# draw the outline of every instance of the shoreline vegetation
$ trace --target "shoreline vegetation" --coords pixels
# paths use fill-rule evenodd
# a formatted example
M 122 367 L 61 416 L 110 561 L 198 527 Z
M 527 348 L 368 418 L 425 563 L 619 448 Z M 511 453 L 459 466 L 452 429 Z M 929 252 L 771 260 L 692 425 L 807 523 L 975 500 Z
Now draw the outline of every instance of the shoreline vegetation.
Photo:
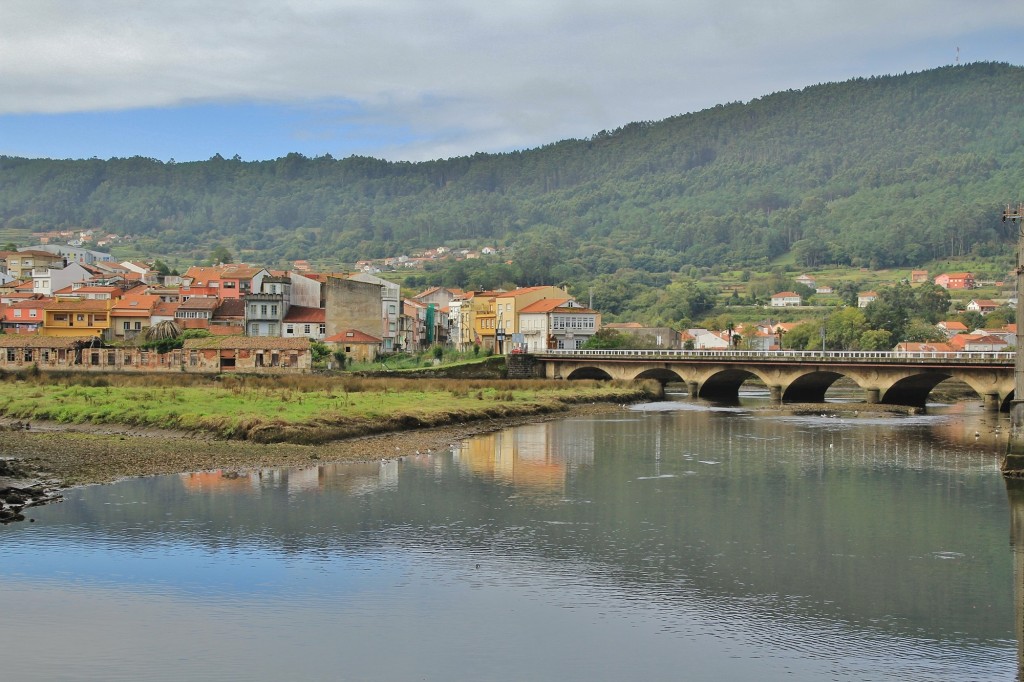
M 514 425 L 569 415 L 616 409 L 622 404 L 650 401 L 662 395 L 657 382 L 560 382 L 544 380 L 461 380 L 307 376 L 267 378 L 254 376 L 202 377 L 142 377 L 111 375 L 7 377 L 0 382 L 0 458 L 17 460 L 20 479 L 45 480 L 48 485 L 60 487 L 110 482 L 128 477 L 222 469 L 232 470 L 272 467 L 298 467 L 331 462 L 370 461 L 445 449 L 470 436 Z

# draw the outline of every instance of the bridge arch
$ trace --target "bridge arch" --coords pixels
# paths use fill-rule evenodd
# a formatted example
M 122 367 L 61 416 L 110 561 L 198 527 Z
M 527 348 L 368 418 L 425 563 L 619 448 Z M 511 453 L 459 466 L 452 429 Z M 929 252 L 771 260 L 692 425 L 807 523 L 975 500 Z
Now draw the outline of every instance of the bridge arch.
M 839 372 L 819 370 L 799 376 L 787 386 L 782 396 L 783 402 L 818 403 L 825 402 L 826 391 L 838 380 L 848 376 Z
M 739 387 L 752 377 L 768 383 L 759 373 L 745 369 L 734 368 L 716 372 L 707 377 L 699 387 L 698 397 L 713 400 L 728 402 L 736 402 L 739 397 Z
M 604 381 L 614 379 L 609 373 L 599 368 L 589 367 L 581 367 L 574 370 L 565 378 L 568 380 L 600 380 Z
M 641 381 L 647 379 L 652 379 L 658 381 L 663 386 L 668 383 L 683 383 L 685 380 L 677 373 L 671 370 L 660 368 L 646 370 L 634 376 L 634 380 Z
M 938 384 L 952 377 L 952 373 L 940 371 L 930 371 L 916 374 L 900 379 L 891 385 L 881 397 L 881 403 L 903 405 L 922 407 L 926 405 L 928 395 Z

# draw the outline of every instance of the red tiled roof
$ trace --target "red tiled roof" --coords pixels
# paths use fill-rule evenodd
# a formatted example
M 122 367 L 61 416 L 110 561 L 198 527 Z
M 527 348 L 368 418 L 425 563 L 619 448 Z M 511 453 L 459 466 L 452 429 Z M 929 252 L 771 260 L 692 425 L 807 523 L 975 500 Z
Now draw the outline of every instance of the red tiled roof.
M 331 343 L 369 343 L 376 344 L 381 343 L 381 339 L 372 336 L 358 330 L 348 329 L 340 332 L 324 339 L 324 342 Z
M 300 306 L 291 306 L 283 320 L 286 323 L 324 323 L 326 320 L 326 312 L 324 308 L 319 308 Z

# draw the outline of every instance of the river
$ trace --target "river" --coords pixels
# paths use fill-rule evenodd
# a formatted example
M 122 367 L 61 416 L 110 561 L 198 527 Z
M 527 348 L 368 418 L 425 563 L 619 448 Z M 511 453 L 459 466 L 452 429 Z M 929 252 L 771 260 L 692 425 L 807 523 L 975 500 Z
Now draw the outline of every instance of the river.
M 1024 505 L 998 475 L 998 445 L 1009 424 L 971 404 L 930 407 L 928 415 L 784 416 L 737 407 L 670 401 L 600 415 L 518 427 L 399 461 L 236 473 L 213 472 L 142 479 L 70 490 L 63 503 L 30 510 L 33 521 L 0 527 L 0 619 L 4 624 L 2 674 L 10 680 L 901 680 L 1018 680 L 1020 557 L 1010 510 L 1024 519 Z

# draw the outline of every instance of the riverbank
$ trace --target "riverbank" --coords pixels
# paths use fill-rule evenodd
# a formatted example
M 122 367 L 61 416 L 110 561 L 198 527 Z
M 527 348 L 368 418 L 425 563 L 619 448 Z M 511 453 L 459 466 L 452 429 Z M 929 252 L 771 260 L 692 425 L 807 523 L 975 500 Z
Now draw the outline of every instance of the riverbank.
M 282 443 L 259 443 L 221 439 L 202 433 L 161 429 L 144 429 L 114 425 L 66 425 L 49 422 L 30 422 L 27 430 L 8 419 L 2 435 L 1 456 L 18 460 L 22 479 L 35 479 L 53 487 L 106 483 L 131 477 L 213 470 L 240 470 L 277 467 L 299 467 L 332 462 L 353 462 L 392 459 L 429 451 L 442 451 L 473 436 L 521 424 L 621 410 L 620 404 L 608 402 L 569 404 L 562 410 L 493 418 L 483 418 L 427 428 L 379 433 L 313 445 Z

